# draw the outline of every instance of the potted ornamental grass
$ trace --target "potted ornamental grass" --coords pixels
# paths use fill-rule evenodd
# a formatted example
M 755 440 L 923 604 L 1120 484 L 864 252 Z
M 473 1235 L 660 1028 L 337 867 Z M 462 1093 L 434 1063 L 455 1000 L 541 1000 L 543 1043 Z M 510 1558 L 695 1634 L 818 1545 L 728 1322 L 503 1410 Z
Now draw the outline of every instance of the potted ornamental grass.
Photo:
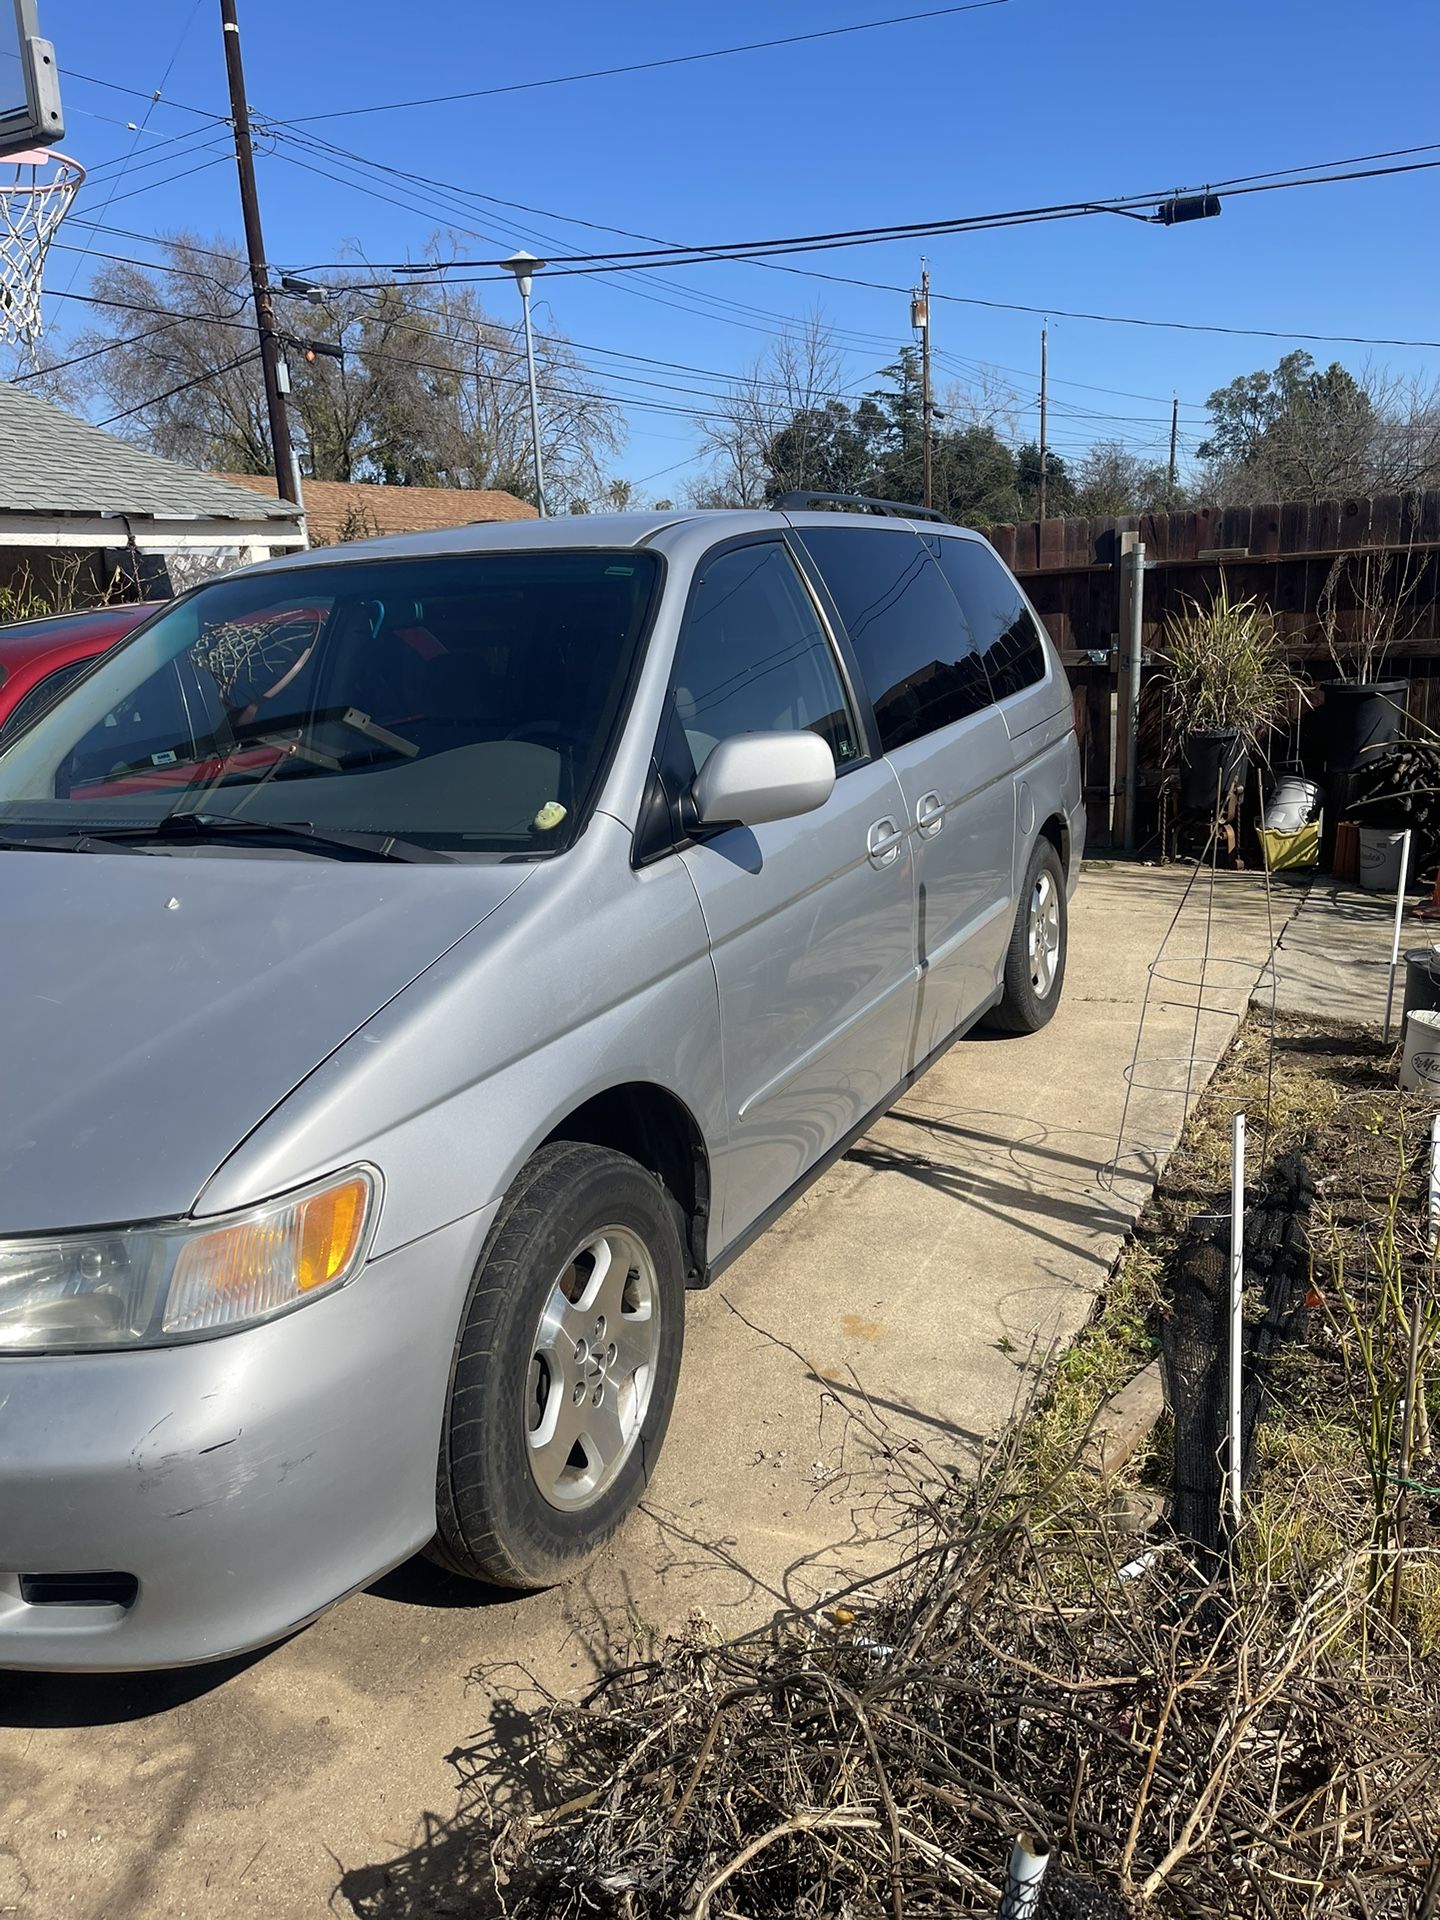
M 1234 599 L 1223 577 L 1206 605 L 1190 596 L 1166 619 L 1162 654 L 1169 693 L 1169 715 L 1179 757 L 1181 801 L 1186 808 L 1218 809 L 1233 786 L 1243 784 L 1251 760 L 1272 725 L 1287 714 L 1300 684 L 1286 661 L 1285 646 L 1269 608 L 1254 595 Z
M 1408 682 L 1385 673 L 1391 651 L 1414 636 L 1424 609 L 1421 589 L 1426 557 L 1411 548 L 1398 551 L 1375 548 L 1338 555 L 1331 565 L 1317 602 L 1318 624 L 1337 677 L 1325 684 L 1322 720 L 1326 767 L 1331 774 L 1350 774 L 1371 763 L 1396 743 L 1404 715 Z

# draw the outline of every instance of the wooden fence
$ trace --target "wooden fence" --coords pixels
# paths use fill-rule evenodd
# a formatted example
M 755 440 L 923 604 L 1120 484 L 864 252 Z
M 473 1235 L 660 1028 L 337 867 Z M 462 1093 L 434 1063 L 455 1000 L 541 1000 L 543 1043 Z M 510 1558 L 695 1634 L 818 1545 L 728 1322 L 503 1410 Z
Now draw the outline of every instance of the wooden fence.
M 1333 664 L 1320 628 L 1320 598 L 1337 556 L 1370 551 L 1407 555 L 1413 585 L 1401 639 L 1388 656 L 1387 672 L 1410 682 L 1409 709 L 1412 720 L 1440 729 L 1440 490 L 1402 495 L 1180 511 L 1102 519 L 1068 518 L 993 527 L 988 537 L 1021 581 L 1062 654 L 1073 685 L 1092 846 L 1108 845 L 1122 817 L 1127 711 L 1119 686 L 1124 672 L 1125 551 L 1138 538 L 1145 546 L 1142 643 L 1147 655 L 1162 645 L 1165 620 L 1190 595 L 1205 603 L 1223 573 L 1233 595 L 1255 594 L 1271 608 L 1296 668 L 1318 684 L 1334 674 Z M 1139 816 L 1143 824 L 1161 773 L 1159 735 L 1142 720 Z M 1341 603 L 1337 616 L 1342 645 L 1355 614 Z M 1156 668 L 1147 662 L 1144 679 L 1152 683 Z

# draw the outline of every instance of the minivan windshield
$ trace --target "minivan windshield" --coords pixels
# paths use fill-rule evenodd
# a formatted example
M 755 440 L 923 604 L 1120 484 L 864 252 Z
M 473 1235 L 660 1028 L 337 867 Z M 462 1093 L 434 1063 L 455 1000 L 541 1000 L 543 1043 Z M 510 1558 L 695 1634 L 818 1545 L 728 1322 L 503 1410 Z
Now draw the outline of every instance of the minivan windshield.
M 328 563 L 239 575 L 202 587 L 150 622 L 0 753 L 0 842 L 80 836 L 175 843 L 174 817 L 188 816 L 187 843 L 205 839 L 204 823 L 254 826 L 256 838 L 302 822 L 319 850 L 327 835 L 384 836 L 441 852 L 534 855 L 564 848 L 583 824 L 623 710 L 657 582 L 656 556 L 636 551 L 547 550 Z

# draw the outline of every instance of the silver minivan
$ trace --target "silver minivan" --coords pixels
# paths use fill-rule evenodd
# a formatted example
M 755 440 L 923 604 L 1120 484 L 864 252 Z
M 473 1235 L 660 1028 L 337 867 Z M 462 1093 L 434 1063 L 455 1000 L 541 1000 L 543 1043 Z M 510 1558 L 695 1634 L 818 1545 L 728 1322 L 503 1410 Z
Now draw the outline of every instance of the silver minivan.
M 782 504 L 772 511 L 551 519 L 344 545 L 236 573 L 177 599 L 106 657 L 0 755 L 0 978 L 6 1027 L 0 1090 L 0 1667 L 119 1669 L 200 1661 L 274 1640 L 424 1546 L 455 1571 L 522 1589 L 563 1580 L 618 1529 L 654 1470 L 678 1385 L 686 1288 L 707 1285 L 954 1039 L 984 1017 L 1019 1033 L 1041 1028 L 1058 1002 L 1085 826 L 1070 691 L 1040 622 L 986 541 L 918 514 Z

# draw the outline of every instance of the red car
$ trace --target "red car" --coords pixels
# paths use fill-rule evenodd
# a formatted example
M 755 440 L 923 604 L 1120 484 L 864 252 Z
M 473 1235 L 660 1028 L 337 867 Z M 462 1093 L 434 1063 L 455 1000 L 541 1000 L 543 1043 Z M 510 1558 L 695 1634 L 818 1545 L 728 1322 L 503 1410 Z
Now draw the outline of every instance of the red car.
M 112 606 L 88 612 L 51 616 L 0 627 L 0 748 L 4 745 L 93 661 L 136 628 L 161 602 Z

